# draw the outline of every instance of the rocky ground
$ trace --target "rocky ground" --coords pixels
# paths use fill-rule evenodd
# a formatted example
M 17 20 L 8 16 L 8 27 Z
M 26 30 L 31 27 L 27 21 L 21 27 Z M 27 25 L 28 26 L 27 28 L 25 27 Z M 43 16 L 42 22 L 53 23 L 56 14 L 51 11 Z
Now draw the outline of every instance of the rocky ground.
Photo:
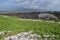
M 25 32 L 21 32 L 17 34 L 13 35 L 9 35 L 11 34 L 11 31 L 8 31 L 4 37 L 4 40 L 55 40 L 56 39 L 56 35 L 52 34 L 54 35 L 50 35 L 47 33 L 43 34 L 45 35 L 40 35 L 36 33 L 33 33 L 33 31 Z M 0 37 L 3 33 L 4 35 L 4 32 L 0 32 Z

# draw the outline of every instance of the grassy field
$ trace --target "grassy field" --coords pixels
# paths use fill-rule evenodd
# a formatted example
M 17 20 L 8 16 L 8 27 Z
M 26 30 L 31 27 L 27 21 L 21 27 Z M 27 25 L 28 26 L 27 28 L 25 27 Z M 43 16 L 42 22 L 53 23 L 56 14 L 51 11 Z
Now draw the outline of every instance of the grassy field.
M 11 31 L 15 34 L 16 33 L 18 33 L 22 31 L 32 31 L 39 34 L 49 33 L 50 34 L 56 34 L 60 35 L 60 24 L 58 22 L 50 23 L 52 22 L 48 22 L 42 21 L 44 22 L 34 21 L 30 21 L 22 20 L 18 20 L 21 18 L 6 16 L 8 17 L 0 16 L 0 31 L 6 31 L 4 30 Z M 59 40 L 60 40 L 60 38 L 58 39 Z

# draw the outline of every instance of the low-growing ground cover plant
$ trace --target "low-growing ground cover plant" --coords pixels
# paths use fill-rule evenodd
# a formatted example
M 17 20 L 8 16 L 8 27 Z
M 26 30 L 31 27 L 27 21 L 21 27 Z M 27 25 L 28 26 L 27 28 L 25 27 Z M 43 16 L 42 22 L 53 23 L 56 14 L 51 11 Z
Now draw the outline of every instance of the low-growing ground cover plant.
M 55 34 L 55 35 L 58 35 L 59 37 L 57 40 L 60 40 L 60 23 L 56 22 L 51 23 L 51 22 L 45 22 L 44 20 L 43 22 L 39 22 L 39 21 L 27 21 L 26 20 L 24 21 L 24 20 L 19 20 L 20 18 L 17 18 L 17 17 L 10 17 L 11 16 L 3 17 L 3 16 L 0 16 L 0 31 L 5 31 L 6 29 L 7 31 L 12 31 L 13 34 L 16 34 L 20 32 L 23 32 L 23 31 L 33 31 L 34 33 L 38 33 L 38 34 L 44 34 L 44 33 L 48 33 L 48 34 Z M 8 17 L 8 18 L 7 18 Z

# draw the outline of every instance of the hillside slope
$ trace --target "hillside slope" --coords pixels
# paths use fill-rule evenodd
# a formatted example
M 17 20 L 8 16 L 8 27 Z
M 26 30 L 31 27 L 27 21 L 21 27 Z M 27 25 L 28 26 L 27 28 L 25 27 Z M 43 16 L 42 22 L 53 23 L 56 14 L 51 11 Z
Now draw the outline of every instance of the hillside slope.
M 21 18 L 7 16 L 0 16 L 0 31 L 5 31 L 5 30 L 9 31 L 13 31 L 13 33 L 18 33 L 22 31 L 33 31 L 40 34 L 48 33 L 51 34 L 56 34 L 60 35 L 60 23 L 56 22 L 51 23 L 53 22 L 48 22 L 42 21 L 44 22 L 36 21 L 32 21 L 22 20 L 18 20 Z

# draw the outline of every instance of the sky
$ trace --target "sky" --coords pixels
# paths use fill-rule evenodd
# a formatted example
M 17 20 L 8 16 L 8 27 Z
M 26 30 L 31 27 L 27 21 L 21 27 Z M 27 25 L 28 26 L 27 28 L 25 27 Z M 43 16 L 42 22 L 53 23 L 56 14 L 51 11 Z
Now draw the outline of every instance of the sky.
M 56 11 L 60 11 L 60 0 L 0 0 L 0 11 L 7 10 L 14 10 L 25 9 L 23 8 L 28 9 L 36 9 L 49 10 Z

